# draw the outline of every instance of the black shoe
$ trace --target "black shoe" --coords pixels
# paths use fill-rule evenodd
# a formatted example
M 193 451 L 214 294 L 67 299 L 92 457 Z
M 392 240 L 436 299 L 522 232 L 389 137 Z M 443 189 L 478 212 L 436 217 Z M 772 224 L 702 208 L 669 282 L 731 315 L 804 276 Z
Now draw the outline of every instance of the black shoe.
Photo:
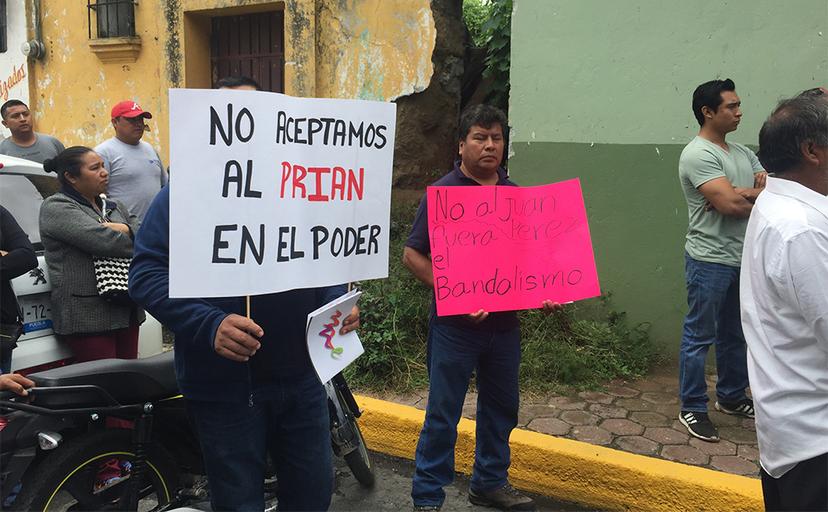
M 732 403 L 716 401 L 715 406 L 716 410 L 726 414 L 734 415 L 749 418 L 754 418 L 754 410 L 753 401 L 750 399 L 746 398 L 738 402 Z
M 497 489 L 487 492 L 478 493 L 470 489 L 469 492 L 469 501 L 475 505 L 496 508 L 509 511 L 535 511 L 536 507 L 534 501 L 507 483 L 503 486 Z
M 687 429 L 691 435 L 705 441 L 712 442 L 717 442 L 720 440 L 717 429 L 714 424 L 710 421 L 707 413 L 687 411 L 680 411 L 679 420 Z

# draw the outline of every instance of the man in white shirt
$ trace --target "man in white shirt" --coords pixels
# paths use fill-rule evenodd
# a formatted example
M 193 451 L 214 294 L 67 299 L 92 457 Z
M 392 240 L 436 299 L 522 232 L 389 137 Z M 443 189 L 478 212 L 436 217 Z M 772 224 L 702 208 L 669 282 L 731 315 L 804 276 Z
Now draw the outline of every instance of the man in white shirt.
M 761 164 L 775 177 L 768 178 L 765 192 L 757 199 L 748 222 L 742 259 L 740 288 L 742 324 L 748 347 L 748 369 L 755 406 L 756 428 L 759 445 L 764 501 L 767 510 L 828 510 L 828 197 L 828 96 L 804 94 L 789 100 L 783 100 L 764 124 L 759 135 Z
M 126 100 L 120 102 L 113 107 L 111 113 L 111 120 L 116 136 L 96 146 L 95 151 L 104 159 L 104 165 L 109 173 L 108 195 L 124 204 L 130 212 L 134 214 L 142 221 L 150 204 L 156 195 L 167 182 L 167 175 L 156 149 L 141 140 L 146 128 L 145 121 L 152 118 L 152 113 L 144 111 L 135 101 Z

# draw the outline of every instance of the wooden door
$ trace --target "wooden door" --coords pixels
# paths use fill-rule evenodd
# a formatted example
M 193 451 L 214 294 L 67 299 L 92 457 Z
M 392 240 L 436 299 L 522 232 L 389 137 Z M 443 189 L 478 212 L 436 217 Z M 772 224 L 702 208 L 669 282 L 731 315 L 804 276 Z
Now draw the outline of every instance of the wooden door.
M 212 84 L 214 85 L 221 78 L 228 76 L 245 76 L 255 79 L 260 85 L 262 90 L 276 92 L 284 92 L 283 72 L 284 68 L 284 11 L 270 11 L 245 15 L 214 17 L 212 21 L 211 52 Z

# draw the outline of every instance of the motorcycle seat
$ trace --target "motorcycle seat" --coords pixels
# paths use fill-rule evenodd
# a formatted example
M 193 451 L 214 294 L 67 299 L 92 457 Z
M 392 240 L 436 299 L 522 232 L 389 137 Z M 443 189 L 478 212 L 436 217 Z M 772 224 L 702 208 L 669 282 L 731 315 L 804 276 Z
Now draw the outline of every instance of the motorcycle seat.
M 95 385 L 105 390 L 122 405 L 142 403 L 171 397 L 180 394 L 175 377 L 173 350 L 143 359 L 104 359 L 74 364 L 27 375 L 40 388 L 51 388 L 63 386 Z M 35 404 L 43 406 L 59 406 L 64 408 L 70 405 L 77 407 L 88 406 L 93 402 L 105 405 L 100 393 L 82 392 L 66 393 L 44 393 L 36 395 Z

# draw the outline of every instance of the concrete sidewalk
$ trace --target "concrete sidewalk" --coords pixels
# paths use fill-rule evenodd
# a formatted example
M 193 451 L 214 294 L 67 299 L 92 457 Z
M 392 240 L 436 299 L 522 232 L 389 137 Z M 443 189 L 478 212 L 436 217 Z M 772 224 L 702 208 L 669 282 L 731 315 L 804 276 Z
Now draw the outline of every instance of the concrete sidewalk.
M 590 510 L 635 510 L 659 512 L 690 511 L 730 512 L 763 510 L 761 487 L 758 479 L 627 452 L 612 448 L 516 428 L 510 438 L 511 456 L 510 481 L 518 488 L 563 501 L 577 504 Z M 410 406 L 358 395 L 357 400 L 363 410 L 359 423 L 369 449 L 412 460 L 424 417 L 424 411 Z M 455 457 L 455 470 L 470 475 L 474 459 L 476 425 L 474 420 L 463 418 L 459 421 Z
M 642 379 L 634 381 L 612 381 L 603 391 L 574 393 L 570 395 L 522 396 L 518 428 L 621 450 L 628 452 L 750 477 L 758 478 L 758 450 L 753 420 L 723 414 L 712 409 L 715 402 L 715 376 L 708 376 L 710 418 L 719 429 L 721 442 L 709 443 L 691 437 L 678 420 L 678 383 L 675 369 L 670 368 L 655 371 Z M 424 409 L 427 402 L 427 390 L 406 395 L 374 395 L 380 399 Z M 474 419 L 476 407 L 476 392 L 470 391 L 467 396 L 463 413 L 465 418 Z

